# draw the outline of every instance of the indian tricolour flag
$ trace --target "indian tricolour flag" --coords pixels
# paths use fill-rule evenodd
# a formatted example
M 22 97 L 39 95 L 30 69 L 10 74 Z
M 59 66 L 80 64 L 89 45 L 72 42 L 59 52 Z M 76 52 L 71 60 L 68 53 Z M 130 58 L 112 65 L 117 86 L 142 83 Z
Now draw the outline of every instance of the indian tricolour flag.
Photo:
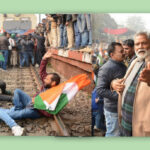
M 62 83 L 57 86 L 45 91 L 45 92 L 42 93 L 35 97 L 34 102 L 34 108 L 47 111 L 48 112 L 52 114 L 56 114 L 65 107 L 68 102 L 72 100 L 72 99 L 76 94 L 79 90 L 88 85 L 91 83 L 90 78 L 89 80 L 86 74 L 80 74 L 63 83 Z

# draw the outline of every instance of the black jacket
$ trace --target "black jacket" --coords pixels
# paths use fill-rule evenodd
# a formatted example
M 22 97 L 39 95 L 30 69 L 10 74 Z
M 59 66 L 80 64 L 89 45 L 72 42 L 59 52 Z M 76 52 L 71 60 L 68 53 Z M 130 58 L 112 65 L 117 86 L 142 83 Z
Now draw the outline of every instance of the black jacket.
M 27 51 L 29 51 L 33 52 L 34 48 L 34 42 L 31 40 L 27 40 L 26 43 L 27 47 Z
M 46 50 L 45 49 L 45 44 L 44 46 L 45 41 L 45 37 L 34 34 L 34 36 L 37 40 L 37 49 L 41 50 L 42 51 Z
M 25 39 L 21 39 L 20 43 L 21 47 L 21 51 L 26 51 L 27 49 L 27 47 Z
M 126 67 L 123 63 L 115 61 L 110 58 L 99 70 L 98 76 L 97 87 L 96 86 L 97 94 L 100 96 L 104 98 L 104 107 L 107 111 L 116 113 L 117 111 L 118 95 L 115 91 L 113 93 L 110 88 L 111 81 L 117 78 L 123 78 L 126 72 Z

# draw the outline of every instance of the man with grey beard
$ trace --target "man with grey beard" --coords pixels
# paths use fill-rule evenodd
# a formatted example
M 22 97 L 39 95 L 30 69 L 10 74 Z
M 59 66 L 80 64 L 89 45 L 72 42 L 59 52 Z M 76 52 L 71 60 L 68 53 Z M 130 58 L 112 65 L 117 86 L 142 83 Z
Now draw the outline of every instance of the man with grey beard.
M 119 123 L 121 128 L 121 132 L 122 136 L 150 136 L 150 83 L 150 40 L 148 37 L 147 33 L 143 32 L 139 32 L 141 33 L 136 34 L 134 39 L 135 43 L 134 50 L 135 48 L 135 53 L 137 57 L 135 60 L 133 60 L 125 75 L 123 79 L 117 79 L 112 81 L 111 85 L 114 90 L 119 94 L 118 105 L 118 109 Z

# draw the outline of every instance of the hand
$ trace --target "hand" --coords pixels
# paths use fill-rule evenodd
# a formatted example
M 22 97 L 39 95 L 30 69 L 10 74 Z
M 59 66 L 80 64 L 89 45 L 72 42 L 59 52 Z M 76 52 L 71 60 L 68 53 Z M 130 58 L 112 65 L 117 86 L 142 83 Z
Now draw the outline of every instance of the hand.
M 65 25 L 68 26 L 69 22 L 68 23 L 67 21 Z
M 122 79 L 116 79 L 111 82 L 111 86 L 113 89 L 114 90 L 118 93 L 123 92 L 123 91 L 125 87 L 124 83 L 123 85 L 124 78 Z
M 138 80 L 144 82 L 146 82 L 150 87 L 150 62 L 148 62 L 146 68 L 144 68 L 141 72 Z
M 99 102 L 99 98 L 96 98 L 95 101 L 97 104 Z
M 52 56 L 52 55 L 51 51 L 47 51 L 43 57 L 43 58 L 41 59 L 46 60 Z

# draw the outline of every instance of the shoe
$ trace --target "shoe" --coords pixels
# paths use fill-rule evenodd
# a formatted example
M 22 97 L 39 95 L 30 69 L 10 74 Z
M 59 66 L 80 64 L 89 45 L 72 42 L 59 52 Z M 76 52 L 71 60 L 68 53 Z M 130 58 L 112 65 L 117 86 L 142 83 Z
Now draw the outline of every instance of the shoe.
M 69 48 L 67 47 L 65 47 L 64 50 L 69 50 Z
M 25 128 L 23 128 L 18 125 L 17 126 L 13 126 L 12 128 L 12 132 L 14 136 L 19 136 L 23 135 L 24 129 Z
M 5 70 L 1 68 L 0 67 L 0 71 L 7 72 L 7 70 Z
M 21 66 L 18 68 L 23 69 L 23 67 Z
M 58 47 L 58 49 L 64 49 L 64 47 Z
M 40 66 L 37 64 L 34 66 L 37 68 Z
M 81 48 L 79 47 L 75 47 L 75 50 L 79 50 Z
M 80 49 L 84 49 L 86 47 L 84 46 L 80 46 L 79 50 Z
M 75 50 L 75 48 L 73 47 L 66 47 L 65 50 Z
M 70 50 L 76 50 L 75 47 L 71 47 L 73 48 L 70 48 Z
M 92 49 L 92 46 L 90 45 L 88 45 L 87 48 Z
M 95 132 L 96 131 L 100 131 L 100 129 L 95 126 L 94 127 Z

